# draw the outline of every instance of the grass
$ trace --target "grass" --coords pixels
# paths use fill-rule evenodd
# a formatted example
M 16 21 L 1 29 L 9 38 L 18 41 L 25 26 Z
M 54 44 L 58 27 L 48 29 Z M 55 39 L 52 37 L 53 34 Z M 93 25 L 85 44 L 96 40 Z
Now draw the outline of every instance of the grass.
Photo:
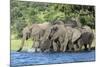
M 21 44 L 21 39 L 17 39 L 19 40 L 11 40 L 11 51 L 15 51 L 19 49 Z M 26 41 L 25 41 L 24 45 L 23 50 L 25 50 L 29 48 L 31 48 L 32 44 L 32 40 L 28 40 Z

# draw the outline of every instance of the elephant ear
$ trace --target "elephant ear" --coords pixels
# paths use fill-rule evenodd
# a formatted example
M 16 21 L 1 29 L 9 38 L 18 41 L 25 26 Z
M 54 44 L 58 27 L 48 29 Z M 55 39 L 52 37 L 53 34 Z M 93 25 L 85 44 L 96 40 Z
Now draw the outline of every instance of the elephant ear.
M 79 37 L 80 39 L 81 34 L 80 30 L 76 29 L 74 29 L 73 28 L 72 33 L 73 31 L 72 42 L 75 42 Z

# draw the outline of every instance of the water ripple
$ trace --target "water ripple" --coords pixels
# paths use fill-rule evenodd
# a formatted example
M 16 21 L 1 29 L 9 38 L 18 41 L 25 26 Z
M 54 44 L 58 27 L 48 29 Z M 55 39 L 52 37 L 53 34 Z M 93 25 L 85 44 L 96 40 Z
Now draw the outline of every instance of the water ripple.
M 65 63 L 73 62 L 77 62 L 81 61 L 79 62 L 88 61 L 95 61 L 95 51 L 90 51 L 92 52 L 85 52 L 71 53 L 67 52 L 63 53 L 33 53 L 29 52 L 31 53 L 25 52 L 11 52 L 11 65 L 12 67 L 15 66 L 31 65 L 46 64 L 50 64 Z

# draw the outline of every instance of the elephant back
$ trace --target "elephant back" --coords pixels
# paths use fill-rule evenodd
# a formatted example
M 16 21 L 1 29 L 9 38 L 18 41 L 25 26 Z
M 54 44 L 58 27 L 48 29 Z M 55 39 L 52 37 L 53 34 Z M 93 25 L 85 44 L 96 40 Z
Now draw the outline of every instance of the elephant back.
M 41 24 L 38 24 L 41 29 L 46 30 L 49 26 L 50 28 L 50 23 L 49 22 L 45 22 Z
M 93 32 L 91 28 L 88 26 L 83 26 L 82 29 L 82 33 L 89 32 L 93 33 L 91 32 Z
M 31 33 L 32 31 L 31 36 L 34 37 L 38 37 L 39 39 L 39 35 L 42 29 L 40 28 L 38 24 L 33 24 L 32 27 Z

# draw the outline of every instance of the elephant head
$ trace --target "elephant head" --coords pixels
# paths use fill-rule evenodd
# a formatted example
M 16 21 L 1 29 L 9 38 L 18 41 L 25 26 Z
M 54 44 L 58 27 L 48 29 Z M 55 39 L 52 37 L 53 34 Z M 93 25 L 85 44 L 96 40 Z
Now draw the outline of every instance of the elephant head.
M 24 28 L 22 32 L 23 35 L 21 45 L 19 49 L 17 50 L 18 52 L 21 51 L 24 45 L 24 41 L 29 39 L 31 35 L 31 30 L 29 26 L 28 26 Z
M 46 29 L 43 36 L 40 38 L 40 43 L 39 47 L 42 52 L 45 52 L 46 50 L 50 50 L 51 44 L 52 41 L 50 39 L 51 27 L 50 27 Z
M 52 25 L 52 26 L 48 28 L 45 32 L 44 36 L 40 39 L 41 41 L 40 48 L 42 52 L 43 50 L 43 52 L 47 50 L 51 50 L 57 48 L 57 46 L 53 45 L 55 40 L 52 38 L 57 31 L 58 29 L 57 25 Z M 55 49 L 54 51 L 56 51 Z
M 51 25 L 47 23 L 42 23 L 44 24 L 33 24 L 30 26 L 25 27 L 23 30 L 23 36 L 20 48 L 17 50 L 18 52 L 21 51 L 24 45 L 24 41 L 30 38 L 30 36 L 33 40 L 33 43 L 32 48 L 38 48 L 33 46 L 37 46 L 35 44 L 35 42 L 40 42 L 40 38 L 43 37 L 45 30 Z
M 64 25 L 56 25 L 58 24 L 52 26 L 50 35 L 52 42 L 53 40 L 53 45 L 54 51 L 60 51 L 58 50 L 65 52 L 66 48 L 64 48 L 64 45 L 65 47 L 68 42 L 67 40 L 67 42 L 64 40 L 68 39 L 66 35 L 66 30 Z M 66 42 L 66 43 L 65 44 L 65 42 Z

